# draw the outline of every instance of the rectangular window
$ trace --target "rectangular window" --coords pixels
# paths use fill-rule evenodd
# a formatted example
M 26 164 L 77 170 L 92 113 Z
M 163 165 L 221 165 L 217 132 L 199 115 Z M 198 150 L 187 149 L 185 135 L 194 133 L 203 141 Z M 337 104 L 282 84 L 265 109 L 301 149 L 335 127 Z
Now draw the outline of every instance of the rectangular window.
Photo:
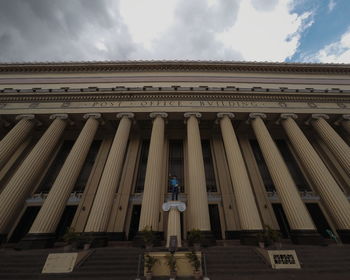
M 140 157 L 138 170 L 136 182 L 135 187 L 135 193 L 138 193 L 143 192 L 146 172 L 147 163 L 149 150 L 150 141 L 148 140 L 143 140 L 141 148 L 141 153 Z
M 210 140 L 206 139 L 201 141 L 202 145 L 203 158 L 204 162 L 205 173 L 207 189 L 208 192 L 217 192 L 216 182 L 215 177 L 213 162 L 212 158 Z
M 169 175 L 176 176 L 179 182 L 180 188 L 180 192 L 184 192 L 184 167 L 183 146 L 183 140 L 170 140 L 169 143 L 169 169 L 168 171 Z M 168 188 L 168 192 L 171 192 L 171 189 L 169 185 Z

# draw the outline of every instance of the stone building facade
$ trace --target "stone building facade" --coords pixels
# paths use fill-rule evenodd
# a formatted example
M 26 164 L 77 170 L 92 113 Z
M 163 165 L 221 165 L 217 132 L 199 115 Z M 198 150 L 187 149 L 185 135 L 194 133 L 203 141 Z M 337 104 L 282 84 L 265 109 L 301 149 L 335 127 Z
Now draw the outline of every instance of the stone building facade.
M 180 183 L 179 199 L 187 204 L 187 210 L 181 214 L 181 234 L 183 240 L 191 229 L 200 229 L 208 239 L 240 239 L 242 243 L 253 243 L 266 224 L 297 244 L 318 244 L 332 233 L 345 243 L 350 243 L 350 65 L 226 62 L 137 61 L 133 62 L 109 62 L 0 64 L 0 241 L 17 243 L 24 248 L 50 247 L 69 227 L 89 235 L 105 244 L 107 240 L 134 240 L 142 229 L 150 226 L 162 239 L 166 234 L 168 213 L 162 211 L 161 205 L 172 198 L 168 182 L 169 175 L 176 175 Z

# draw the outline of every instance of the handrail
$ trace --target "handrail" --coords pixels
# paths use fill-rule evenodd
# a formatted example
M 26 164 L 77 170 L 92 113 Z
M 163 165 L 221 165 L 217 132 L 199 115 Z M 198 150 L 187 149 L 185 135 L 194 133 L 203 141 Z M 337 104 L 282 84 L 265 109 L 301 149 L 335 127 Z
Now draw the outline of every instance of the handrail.
M 204 269 L 203 274 L 203 280 L 209 280 L 209 278 L 207 276 L 207 269 L 206 256 L 204 252 L 202 253 L 203 259 L 203 271 Z
M 140 280 L 140 275 L 141 261 L 141 254 L 139 254 L 138 261 L 137 275 L 135 279 L 136 280 Z

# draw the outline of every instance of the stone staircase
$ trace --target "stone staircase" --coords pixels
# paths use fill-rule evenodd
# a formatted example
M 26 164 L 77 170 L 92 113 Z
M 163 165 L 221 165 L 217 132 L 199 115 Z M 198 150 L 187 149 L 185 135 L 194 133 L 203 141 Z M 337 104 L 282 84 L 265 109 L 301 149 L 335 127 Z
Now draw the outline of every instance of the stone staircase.
M 137 275 L 137 272 L 139 255 L 144 253 L 141 249 L 132 247 L 110 247 L 106 248 L 98 248 L 80 267 L 76 268 L 74 272 L 70 274 L 70 278 L 64 278 L 67 279 L 96 279 L 100 280 L 109 279 L 128 280 L 135 279 Z M 143 268 L 143 262 L 140 267 Z M 143 271 L 141 268 L 141 272 L 143 275 Z
M 334 245 L 325 247 L 317 246 L 291 246 L 281 248 L 283 249 L 292 249 L 296 250 L 302 269 L 298 270 L 293 269 L 283 270 L 273 270 L 267 265 L 262 257 L 256 253 L 254 247 L 244 246 L 221 247 L 219 246 L 209 248 L 205 251 L 207 264 L 208 277 L 212 280 L 238 279 L 242 280 L 271 279 L 306 279 L 310 280 L 314 279 L 321 280 L 346 280 L 350 279 L 350 245 L 338 246 Z
M 45 262 L 48 254 L 56 251 L 52 250 L 43 250 L 21 251 L 16 251 L 12 249 L 0 249 L 0 280 L 15 279 L 40 279 L 42 269 Z
M 129 247 L 110 247 L 106 248 L 97 248 L 81 266 L 75 268 L 72 273 L 62 274 L 41 274 L 42 269 L 49 253 L 61 253 L 63 250 L 40 250 L 18 251 L 8 249 L 0 251 L 0 280 L 15 279 L 38 279 L 42 280 L 49 279 L 64 279 L 68 280 L 79 279 L 94 279 L 103 280 L 112 279 L 129 280 L 136 278 L 139 254 L 142 254 L 142 250 L 137 248 Z
M 271 270 L 268 265 L 266 265 L 261 257 L 255 252 L 254 247 L 246 246 L 242 246 L 238 245 L 238 246 L 223 247 L 219 246 L 206 249 L 205 251 L 207 267 L 208 277 L 213 280 L 218 279 L 241 279 L 241 276 L 246 275 L 254 275 L 257 273 L 266 273 Z
M 257 254 L 254 247 L 226 243 L 221 246 L 211 247 L 204 250 L 207 264 L 208 277 L 212 280 L 226 280 L 230 279 L 249 280 L 261 280 L 265 279 L 274 280 L 287 279 L 310 280 L 314 279 L 321 280 L 350 280 L 350 245 L 339 246 L 333 245 L 325 247 L 317 246 L 304 246 L 284 245 L 282 249 L 295 249 L 302 266 L 302 270 L 273 270 L 265 263 L 264 259 Z M 37 279 L 41 280 L 58 279 L 74 280 L 72 279 L 124 280 L 135 279 L 137 274 L 138 256 L 144 253 L 142 249 L 131 247 L 119 247 L 97 248 L 86 261 L 69 274 L 54 274 L 46 275 L 40 273 L 48 254 L 62 252 L 61 249 L 18 251 L 11 249 L 0 249 L 0 280 L 15 279 Z M 169 279 L 168 277 L 154 278 L 155 279 Z M 141 270 L 141 279 L 143 279 Z

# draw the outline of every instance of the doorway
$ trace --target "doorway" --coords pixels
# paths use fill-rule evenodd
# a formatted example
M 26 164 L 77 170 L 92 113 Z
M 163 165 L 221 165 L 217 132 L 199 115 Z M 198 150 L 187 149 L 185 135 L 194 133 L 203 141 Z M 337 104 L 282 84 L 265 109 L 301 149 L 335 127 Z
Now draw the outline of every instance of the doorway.
M 331 230 L 331 228 L 321 209 L 318 204 L 319 203 L 306 203 L 306 206 L 315 225 L 318 232 L 325 238 L 329 238 L 331 237 L 327 234 L 326 229 Z
M 220 220 L 219 209 L 217 204 L 209 204 L 209 210 L 210 222 L 211 230 L 216 240 L 221 240 L 222 238 L 221 225 Z
M 141 211 L 141 205 L 133 205 L 131 217 L 131 220 L 129 229 L 128 240 L 133 240 L 136 235 L 138 231 L 140 217 Z
M 290 227 L 287 218 L 283 209 L 282 205 L 278 203 L 273 203 L 272 206 L 278 223 L 280 228 L 280 232 L 281 232 L 283 238 L 290 238 Z
M 16 227 L 9 240 L 9 243 L 16 243 L 18 242 L 27 234 L 31 227 L 41 207 L 42 206 L 28 206 L 22 216 Z
M 67 231 L 71 224 L 74 217 L 75 213 L 77 209 L 77 206 L 66 206 L 56 229 L 56 236 L 58 240 L 61 240 L 63 236 Z

